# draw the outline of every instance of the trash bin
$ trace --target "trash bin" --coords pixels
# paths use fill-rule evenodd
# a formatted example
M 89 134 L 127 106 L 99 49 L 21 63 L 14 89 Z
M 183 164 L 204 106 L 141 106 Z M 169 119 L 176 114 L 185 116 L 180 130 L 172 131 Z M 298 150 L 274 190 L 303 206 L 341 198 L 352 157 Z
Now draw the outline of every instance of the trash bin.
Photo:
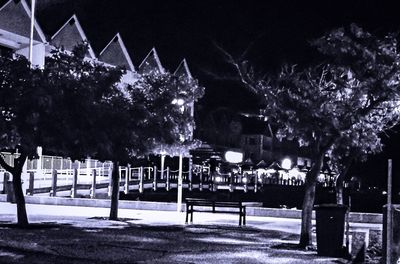
M 392 241 L 390 250 L 391 252 L 391 262 L 394 263 L 400 263 L 400 204 L 392 204 L 391 210 L 392 220 L 392 225 L 391 223 L 392 231 L 391 229 L 392 238 L 391 236 Z M 387 209 L 388 204 L 383 207 L 383 222 L 382 243 L 383 241 L 382 252 L 383 257 L 382 259 L 386 260 L 387 244 L 388 244 L 387 233 Z
M 323 204 L 314 206 L 316 213 L 316 223 L 317 245 L 317 249 L 318 255 L 324 256 L 337 257 L 344 257 L 344 250 L 343 245 L 345 225 L 345 217 L 347 210 L 347 206 L 343 205 L 335 204 Z

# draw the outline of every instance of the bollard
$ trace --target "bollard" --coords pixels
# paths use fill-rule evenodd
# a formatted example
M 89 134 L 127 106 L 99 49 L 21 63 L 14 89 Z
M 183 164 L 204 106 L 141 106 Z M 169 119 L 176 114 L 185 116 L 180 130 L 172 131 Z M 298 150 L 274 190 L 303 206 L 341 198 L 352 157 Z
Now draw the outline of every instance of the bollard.
M 57 193 L 57 170 L 53 169 L 52 174 L 52 186 L 50 194 L 50 196 L 55 197 L 56 197 Z
M 93 169 L 92 172 L 92 183 L 90 196 L 91 198 L 95 198 L 96 196 L 96 179 L 97 173 L 96 169 Z

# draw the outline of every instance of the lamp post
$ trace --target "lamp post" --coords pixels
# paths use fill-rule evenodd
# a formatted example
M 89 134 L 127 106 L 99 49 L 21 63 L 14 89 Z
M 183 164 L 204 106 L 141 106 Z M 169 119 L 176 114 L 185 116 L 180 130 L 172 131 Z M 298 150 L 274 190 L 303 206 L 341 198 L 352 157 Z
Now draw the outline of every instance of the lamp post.
M 179 162 L 178 177 L 177 196 L 177 212 L 181 212 L 182 208 L 183 187 L 183 170 L 182 172 L 183 166 L 183 157 L 182 150 L 179 150 Z M 181 98 L 177 98 L 179 99 L 174 99 L 172 102 L 172 104 L 178 105 L 183 114 L 185 101 Z M 180 135 L 180 141 L 182 142 L 185 140 L 183 135 Z
M 30 32 L 29 50 L 29 61 L 32 68 L 33 66 L 32 62 L 33 58 L 33 40 L 34 30 L 35 12 L 35 0 L 31 0 L 31 15 Z

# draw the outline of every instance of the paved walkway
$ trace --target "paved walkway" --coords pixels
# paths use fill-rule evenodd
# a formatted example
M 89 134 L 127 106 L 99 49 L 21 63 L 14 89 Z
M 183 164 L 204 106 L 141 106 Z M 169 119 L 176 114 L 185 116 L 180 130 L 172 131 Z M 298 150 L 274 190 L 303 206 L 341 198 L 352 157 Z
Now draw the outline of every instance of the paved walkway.
M 224 214 L 194 213 L 194 225 L 184 225 L 185 213 L 166 211 L 154 211 L 119 209 L 119 216 L 123 221 L 110 221 L 106 219 L 109 213 L 109 208 L 41 205 L 27 204 L 30 223 L 42 223 L 28 230 L 9 227 L 11 222 L 15 222 L 16 205 L 8 203 L 0 203 L 0 263 L 160 263 L 238 263 L 347 263 L 341 259 L 318 257 L 315 251 L 302 251 L 296 249 L 300 227 L 300 220 L 265 217 L 247 217 L 247 227 L 238 227 L 238 215 Z M 352 229 L 363 229 L 380 230 L 382 225 L 372 224 L 351 224 Z M 42 227 L 45 223 L 49 227 Z

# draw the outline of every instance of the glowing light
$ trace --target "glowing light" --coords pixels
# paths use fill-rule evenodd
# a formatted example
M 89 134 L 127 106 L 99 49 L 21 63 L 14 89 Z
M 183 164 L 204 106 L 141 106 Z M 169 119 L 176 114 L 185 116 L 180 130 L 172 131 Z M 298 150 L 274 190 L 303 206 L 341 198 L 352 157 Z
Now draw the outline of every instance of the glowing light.
M 292 165 L 292 161 L 288 158 L 286 158 L 282 160 L 282 164 L 281 167 L 286 170 L 290 170 Z
M 180 106 L 184 105 L 185 101 L 183 99 L 179 98 L 180 99 L 173 99 L 172 104 L 176 104 L 176 105 Z
M 239 152 L 231 151 L 227 151 L 224 156 L 226 161 L 228 161 L 230 163 L 241 163 L 243 160 L 243 153 Z
M 218 176 L 215 178 L 216 183 L 217 182 L 222 182 L 222 177 Z
M 242 181 L 243 183 L 247 183 L 248 182 L 247 178 L 243 178 Z

